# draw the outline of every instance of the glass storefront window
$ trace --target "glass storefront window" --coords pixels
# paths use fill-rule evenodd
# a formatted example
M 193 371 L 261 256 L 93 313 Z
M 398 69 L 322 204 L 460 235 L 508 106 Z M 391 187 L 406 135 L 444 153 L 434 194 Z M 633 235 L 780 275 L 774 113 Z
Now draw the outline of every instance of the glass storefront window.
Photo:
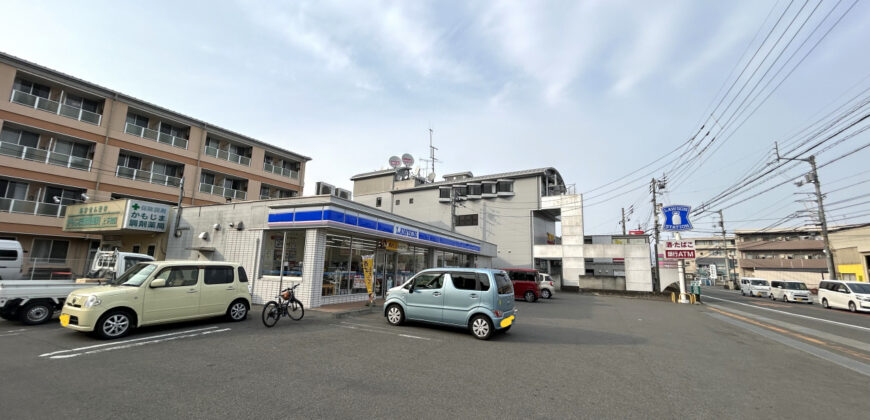
M 412 276 L 419 270 L 415 265 L 415 248 L 401 243 L 398 250 L 397 265 L 397 273 L 398 277 L 396 283 L 392 286 L 402 284 Z M 425 266 L 420 265 L 421 269 Z
M 355 237 L 352 239 L 351 266 L 351 276 L 352 280 L 349 293 L 367 293 L 362 262 L 362 256 L 367 255 L 374 255 L 377 248 L 377 241 Z M 373 286 L 376 291 L 379 282 L 383 282 L 383 273 L 376 273 Z
M 350 236 L 334 235 L 329 234 L 326 239 L 324 261 L 323 281 L 322 292 L 322 296 L 330 296 L 348 293 L 350 289 L 351 277 L 351 273 L 349 265 L 351 250 L 351 240 Z
M 282 273 L 281 265 L 282 261 L 282 253 L 284 262 L 283 275 L 286 276 L 302 277 L 302 265 L 304 257 L 305 241 L 305 231 L 297 230 L 287 231 L 270 231 L 265 232 L 262 246 L 261 261 L 261 276 L 280 276 Z M 285 232 L 286 232 L 286 243 L 285 240 Z

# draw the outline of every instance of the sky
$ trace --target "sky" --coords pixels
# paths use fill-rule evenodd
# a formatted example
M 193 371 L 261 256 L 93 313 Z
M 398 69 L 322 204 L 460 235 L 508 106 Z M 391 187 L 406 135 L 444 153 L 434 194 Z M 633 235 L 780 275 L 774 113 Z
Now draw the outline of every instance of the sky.
M 617 233 L 620 208 L 634 206 L 628 227 L 649 222 L 651 197 L 642 182 L 617 190 L 599 187 L 632 172 L 685 142 L 699 127 L 709 108 L 773 11 L 786 7 L 787 0 L 683 1 L 244 1 L 126 2 L 8 1 L 0 2 L 0 50 L 313 158 L 307 166 L 305 194 L 311 194 L 316 180 L 350 189 L 353 174 L 386 168 L 389 156 L 410 153 L 419 160 L 428 157 L 430 127 L 437 150 L 436 175 L 469 170 L 477 175 L 554 166 L 573 189 L 585 197 L 584 219 L 587 234 Z M 860 1 L 757 112 L 695 172 L 658 198 L 667 204 L 699 205 L 737 180 L 758 157 L 770 152 L 774 141 L 799 130 L 848 93 L 870 85 L 870 55 L 866 54 L 870 5 Z M 791 198 L 804 189 L 789 185 L 726 210 L 728 229 L 766 226 L 760 215 L 776 219 L 804 206 Z M 870 155 L 866 150 L 822 169 L 822 183 L 856 174 Z M 829 201 L 870 190 L 866 184 L 830 196 Z M 695 225 L 712 232 L 713 218 L 704 218 Z M 843 148 L 867 142 L 867 136 L 858 136 Z M 833 0 L 823 0 L 821 13 L 834 6 Z M 781 178 L 801 173 L 798 168 Z

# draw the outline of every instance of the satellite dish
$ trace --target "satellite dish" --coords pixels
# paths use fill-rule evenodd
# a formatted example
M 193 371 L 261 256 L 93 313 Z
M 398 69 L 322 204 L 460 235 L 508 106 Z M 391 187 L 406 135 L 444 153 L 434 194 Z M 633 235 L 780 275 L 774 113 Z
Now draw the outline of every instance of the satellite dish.
M 398 168 L 401 164 L 402 162 L 398 156 L 391 156 L 389 159 L 389 164 L 393 169 Z
M 428 181 L 430 182 L 434 182 L 436 174 L 433 172 L 427 176 Z
M 402 163 L 407 167 L 411 167 L 414 163 L 414 159 L 412 155 L 408 153 L 406 153 L 402 155 Z

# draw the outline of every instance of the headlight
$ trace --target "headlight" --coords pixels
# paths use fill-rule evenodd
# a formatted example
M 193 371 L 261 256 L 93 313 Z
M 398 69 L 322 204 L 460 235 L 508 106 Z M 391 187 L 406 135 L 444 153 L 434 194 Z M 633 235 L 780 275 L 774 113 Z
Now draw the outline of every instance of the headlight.
M 870 297 L 860 296 L 856 296 L 857 299 L 861 301 L 865 301 L 870 302 Z
M 94 295 L 90 295 L 86 300 L 83 306 L 85 308 L 89 308 L 100 305 L 101 304 L 101 300 L 98 296 Z

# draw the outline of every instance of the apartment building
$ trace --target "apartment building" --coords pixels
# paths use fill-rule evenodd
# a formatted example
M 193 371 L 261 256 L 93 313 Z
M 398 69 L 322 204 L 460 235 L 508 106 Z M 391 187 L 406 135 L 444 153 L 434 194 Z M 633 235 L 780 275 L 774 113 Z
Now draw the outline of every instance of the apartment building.
M 62 227 L 66 206 L 77 203 L 132 198 L 167 204 L 176 204 L 181 192 L 183 204 L 193 205 L 300 196 L 304 183 L 305 166 L 310 158 L 65 74 L 0 52 L 0 92 L 6 92 L 8 100 L 0 100 L 0 238 L 18 240 L 28 252 L 27 265 L 80 274 L 99 245 L 99 237 L 82 233 L 63 232 Z M 124 244 L 131 251 L 154 252 L 150 244 Z
M 741 230 L 735 232 L 737 249 L 739 254 L 739 272 L 741 277 L 756 277 L 772 280 L 788 280 L 803 281 L 810 287 L 816 287 L 822 278 L 828 278 L 823 242 L 819 228 L 814 227 Z
M 837 273 L 837 278 L 842 280 L 866 282 L 870 280 L 870 224 L 863 224 L 833 232 L 829 236 Z
M 737 249 L 734 235 L 727 235 L 723 241 L 723 237 L 696 237 L 692 238 L 695 242 L 696 259 L 685 259 L 685 273 L 690 274 L 694 274 L 699 278 L 711 278 L 715 277 L 717 281 L 724 282 L 728 277 L 728 273 L 726 273 L 725 259 L 726 251 L 728 258 L 728 267 L 731 272 L 731 277 L 736 277 L 737 269 Z M 714 267 L 715 269 L 715 276 L 712 275 Z

